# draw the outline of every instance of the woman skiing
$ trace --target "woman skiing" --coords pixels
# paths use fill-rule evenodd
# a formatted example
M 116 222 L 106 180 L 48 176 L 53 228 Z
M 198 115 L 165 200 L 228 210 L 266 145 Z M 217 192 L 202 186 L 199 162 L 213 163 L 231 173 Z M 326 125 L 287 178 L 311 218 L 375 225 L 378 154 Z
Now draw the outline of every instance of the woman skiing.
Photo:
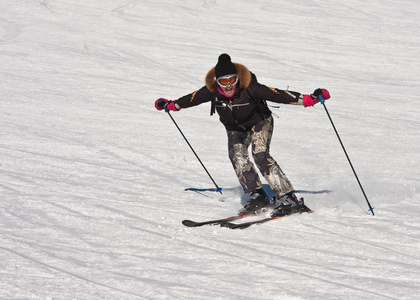
M 274 208 L 271 216 L 281 216 L 309 210 L 304 204 L 302 199 L 298 200 L 294 192 L 294 188 L 277 163 L 269 153 L 270 143 L 273 131 L 273 120 L 271 112 L 265 101 L 270 101 L 278 103 L 302 105 L 306 107 L 315 105 L 319 101 L 318 96 L 322 96 L 324 100 L 329 98 L 329 92 L 325 89 L 316 89 L 312 95 L 304 95 L 300 93 L 272 88 L 259 83 L 255 75 L 242 64 L 232 62 L 229 54 L 221 54 L 216 65 L 207 74 L 205 81 L 205 86 L 198 90 L 173 101 L 162 98 L 155 101 L 155 107 L 159 110 L 165 109 L 175 111 L 212 101 L 212 115 L 216 110 L 221 121 L 227 130 L 229 157 L 241 185 L 245 193 L 249 194 L 249 198 L 244 207 L 239 211 L 239 215 L 256 213 L 267 207 Z M 259 176 L 254 165 L 249 158 L 248 149 L 252 144 L 252 154 L 255 164 L 275 194 L 275 199 L 270 200 L 267 194 L 264 190 Z

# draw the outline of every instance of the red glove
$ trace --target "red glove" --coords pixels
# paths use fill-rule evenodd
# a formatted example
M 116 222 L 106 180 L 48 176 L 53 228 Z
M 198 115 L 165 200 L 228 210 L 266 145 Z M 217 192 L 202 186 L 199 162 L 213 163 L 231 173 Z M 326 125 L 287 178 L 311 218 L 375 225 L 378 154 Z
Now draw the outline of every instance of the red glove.
M 159 99 L 155 101 L 155 108 L 160 111 L 160 110 L 164 109 L 168 111 L 170 110 L 173 111 L 177 111 L 180 109 L 179 105 L 177 105 L 175 101 L 171 101 L 164 98 L 159 98 Z
M 323 100 L 326 100 L 330 98 L 330 95 L 327 89 L 316 89 L 312 95 L 303 95 L 303 103 L 304 107 L 312 106 L 319 102 L 319 96 L 321 96 Z
M 169 102 L 168 100 L 163 98 L 159 98 L 159 99 L 155 101 L 155 108 L 160 111 L 160 110 L 164 109 L 168 102 Z

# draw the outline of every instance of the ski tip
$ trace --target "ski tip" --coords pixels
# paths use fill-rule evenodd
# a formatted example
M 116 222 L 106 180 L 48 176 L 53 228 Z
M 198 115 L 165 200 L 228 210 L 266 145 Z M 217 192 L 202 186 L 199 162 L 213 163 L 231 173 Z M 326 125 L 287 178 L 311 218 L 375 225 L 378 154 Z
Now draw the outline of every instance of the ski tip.
M 251 226 L 253 224 L 249 224 L 243 223 L 241 224 L 236 224 L 238 225 L 234 224 L 236 225 L 234 226 L 229 227 L 232 229 L 245 229 Z
M 182 223 L 184 226 L 191 227 L 195 227 L 197 226 L 197 222 L 189 220 L 183 220 Z

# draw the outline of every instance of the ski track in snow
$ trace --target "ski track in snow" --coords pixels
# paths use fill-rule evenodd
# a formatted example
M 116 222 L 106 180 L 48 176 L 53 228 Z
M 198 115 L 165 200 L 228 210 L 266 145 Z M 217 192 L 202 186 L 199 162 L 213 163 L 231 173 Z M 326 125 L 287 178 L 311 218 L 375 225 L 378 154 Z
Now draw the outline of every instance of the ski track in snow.
M 391 1 L 283 1 L 128 1 L 106 2 L 95 0 L 89 2 L 41 0 L 21 2 L 3 1 L 0 5 L 0 90 L 0 299 L 351 299 L 416 299 L 420 297 L 419 146 L 419 93 L 419 3 L 409 0 L 399 3 Z M 243 230 L 232 230 L 214 225 L 188 229 L 180 223 L 184 218 L 200 221 L 233 215 L 246 200 L 227 157 L 226 133 L 216 117 L 209 117 L 210 105 L 204 105 L 171 114 L 223 191 L 219 194 L 167 115 L 154 109 L 153 102 L 160 97 L 175 99 L 202 87 L 207 72 L 223 51 L 255 72 L 260 82 L 271 86 L 308 93 L 319 87 L 329 88 L 332 98 L 326 104 L 376 214 L 373 218 L 321 104 L 311 108 L 288 106 L 272 109 L 277 116 L 271 149 L 272 153 L 314 213 L 309 215 L 293 216 Z

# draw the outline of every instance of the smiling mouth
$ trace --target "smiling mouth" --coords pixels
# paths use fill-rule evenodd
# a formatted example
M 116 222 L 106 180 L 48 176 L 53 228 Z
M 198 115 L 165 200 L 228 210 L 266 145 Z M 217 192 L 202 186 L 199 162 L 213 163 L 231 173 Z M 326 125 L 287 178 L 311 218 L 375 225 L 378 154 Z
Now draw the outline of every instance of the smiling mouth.
M 234 90 L 234 87 L 233 86 L 229 84 L 226 88 L 225 88 L 227 92 L 230 92 Z

